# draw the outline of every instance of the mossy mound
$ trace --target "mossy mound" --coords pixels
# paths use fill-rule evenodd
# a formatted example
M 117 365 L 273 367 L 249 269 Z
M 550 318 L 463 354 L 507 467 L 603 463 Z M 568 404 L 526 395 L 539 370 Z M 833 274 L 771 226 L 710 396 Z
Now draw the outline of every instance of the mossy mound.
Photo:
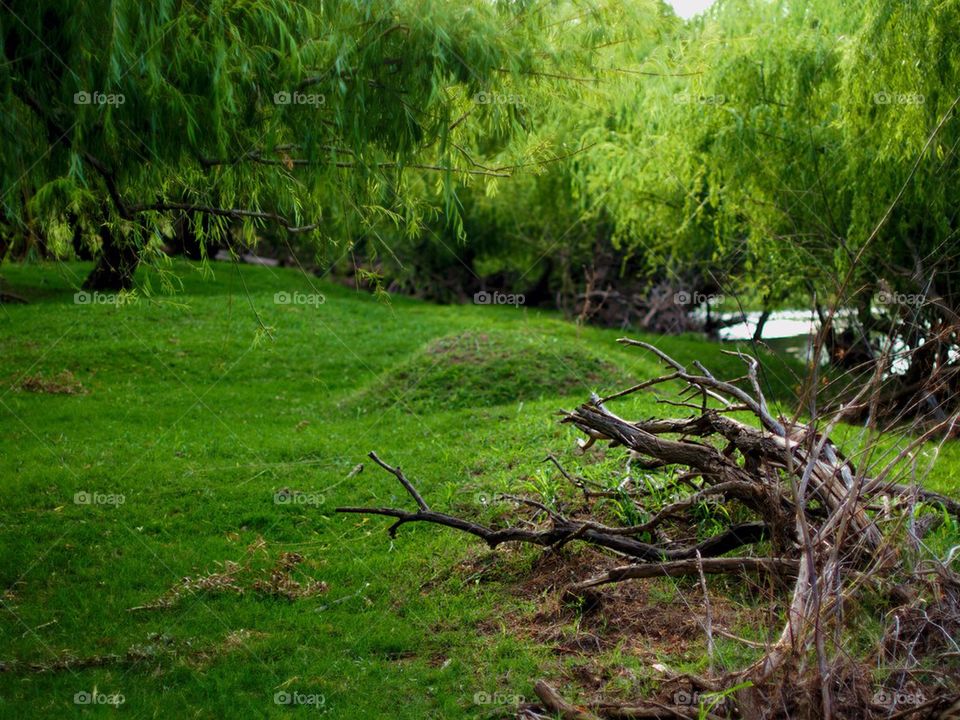
M 492 406 L 559 396 L 575 396 L 586 400 L 593 389 L 614 387 L 625 379 L 623 371 L 574 341 L 554 339 L 514 332 L 466 332 L 435 339 L 347 400 L 344 406 L 362 411 L 381 410 L 397 405 L 416 411 Z

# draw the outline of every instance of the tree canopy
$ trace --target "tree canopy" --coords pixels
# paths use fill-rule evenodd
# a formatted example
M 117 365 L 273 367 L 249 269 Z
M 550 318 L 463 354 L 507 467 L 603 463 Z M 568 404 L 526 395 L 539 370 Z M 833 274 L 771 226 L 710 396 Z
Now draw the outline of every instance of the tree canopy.
M 65 254 L 75 234 L 94 249 L 106 242 L 136 247 L 139 257 L 156 252 L 176 213 L 187 213 L 199 237 L 223 238 L 229 227 L 249 236 L 268 223 L 319 244 L 348 238 L 379 218 L 411 230 L 424 213 L 415 170 L 438 175 L 447 222 L 458 222 L 452 186 L 466 178 L 507 176 L 507 169 L 491 170 L 480 161 L 489 156 L 525 158 L 525 139 L 514 145 L 526 115 L 522 104 L 510 101 L 510 94 L 522 81 L 561 80 L 560 72 L 590 65 L 585 43 L 602 42 L 610 27 L 627 25 L 623 8 L 560 2 L 552 10 L 580 18 L 574 33 L 530 3 L 413 1 L 293 3 L 265 0 L 198 4 L 176 2 L 14 3 L 2 22 L 4 117 L 4 221 L 26 233 L 40 233 L 47 252 Z

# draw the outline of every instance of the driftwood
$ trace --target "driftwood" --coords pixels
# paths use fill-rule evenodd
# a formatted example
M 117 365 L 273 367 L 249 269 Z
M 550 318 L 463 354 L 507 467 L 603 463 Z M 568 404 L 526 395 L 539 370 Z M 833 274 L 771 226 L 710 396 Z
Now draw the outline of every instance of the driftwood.
M 555 550 L 573 542 L 594 546 L 631 562 L 567 587 L 565 596 L 579 599 L 592 598 L 600 586 L 634 579 L 685 576 L 697 577 L 706 593 L 705 575 L 718 573 L 749 576 L 770 575 L 793 582 L 780 633 L 757 661 L 740 670 L 689 680 L 694 688 L 714 691 L 735 690 L 727 714 L 740 717 L 776 717 L 779 710 L 764 711 L 763 688 L 797 670 L 813 652 L 820 685 L 817 703 L 820 717 L 835 717 L 824 638 L 830 627 L 836 629 L 843 605 L 865 586 L 899 567 L 899 551 L 886 526 L 878 525 L 877 507 L 889 507 L 899 497 L 909 507 L 922 496 L 955 515 L 960 507 L 955 501 L 892 481 L 893 468 L 927 437 L 921 436 L 871 478 L 853 464 L 829 438 L 838 417 L 805 422 L 775 414 L 761 390 L 758 361 L 740 353 L 746 374 L 732 382 L 717 379 L 699 362 L 691 370 L 648 343 L 622 338 L 620 342 L 654 353 L 671 371 L 604 398 L 596 397 L 561 417 L 585 434 L 584 451 L 598 442 L 625 448 L 643 468 L 675 468 L 690 491 L 637 526 L 615 527 L 579 513 L 573 516 L 532 499 L 503 496 L 533 511 L 535 523 L 496 529 L 432 509 L 401 470 L 370 454 L 375 463 L 396 477 L 417 506 L 416 511 L 382 507 L 338 507 L 338 512 L 382 515 L 396 519 L 389 529 L 391 537 L 406 523 L 423 522 L 445 526 L 479 537 L 492 548 L 507 542 L 528 543 Z M 699 543 L 670 541 L 660 530 L 676 521 L 694 522 L 689 511 L 707 496 L 746 509 L 755 519 L 730 525 L 723 531 Z M 697 717 L 689 708 L 647 703 L 629 707 L 598 704 L 586 710 L 569 704 L 542 680 L 535 689 L 545 710 L 566 718 L 625 717 Z M 611 412 L 606 405 L 619 398 L 668 383 L 683 383 L 679 401 L 668 403 L 689 413 L 684 417 L 627 420 Z M 553 456 L 547 458 L 583 495 L 588 508 L 592 499 L 610 495 L 567 472 Z M 946 570 L 939 593 L 960 600 L 960 582 Z M 642 508 L 645 500 L 636 487 L 622 488 Z M 752 424 L 740 419 L 746 412 L 753 416 Z

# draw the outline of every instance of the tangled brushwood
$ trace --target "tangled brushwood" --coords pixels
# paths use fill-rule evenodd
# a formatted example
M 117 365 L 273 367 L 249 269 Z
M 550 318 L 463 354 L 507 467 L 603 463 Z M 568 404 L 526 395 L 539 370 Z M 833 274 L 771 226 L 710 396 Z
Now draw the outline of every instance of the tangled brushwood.
M 620 342 L 653 352 L 671 371 L 604 398 L 596 397 L 561 418 L 586 434 L 585 451 L 598 442 L 629 450 L 633 467 L 674 473 L 682 495 L 654 510 L 648 488 L 631 479 L 615 491 L 626 494 L 644 521 L 619 527 L 601 515 L 597 501 L 611 493 L 568 471 L 551 455 L 555 466 L 585 500 L 573 513 L 531 498 L 510 497 L 527 513 L 520 524 L 497 528 L 433 510 L 402 471 L 371 453 L 370 457 L 399 481 L 416 504 L 416 510 L 378 507 L 338 508 L 339 512 L 383 515 L 395 518 L 390 535 L 407 522 L 429 522 L 481 537 L 492 548 L 510 542 L 535 544 L 554 552 L 571 542 L 588 544 L 622 558 L 627 563 L 569 586 L 563 595 L 583 612 L 603 612 L 603 585 L 646 578 L 689 576 L 705 596 L 703 626 L 711 662 L 714 646 L 706 575 L 770 577 L 781 590 L 775 601 L 776 630 L 764 644 L 744 640 L 757 657 L 745 666 L 693 675 L 663 670 L 658 696 L 623 704 L 598 698 L 576 706 L 543 680 L 534 685 L 540 703 L 519 708 L 521 717 L 618 718 L 960 718 L 960 576 L 952 568 L 960 547 L 943 547 L 942 538 L 956 538 L 960 503 L 917 486 L 919 452 L 935 438 L 949 437 L 957 417 L 933 427 L 881 455 L 876 437 L 859 449 L 854 463 L 832 440 L 839 416 L 789 419 L 773 410 L 762 392 L 758 361 L 741 353 L 746 374 L 729 382 L 717 379 L 699 362 L 691 370 L 649 344 L 623 338 Z M 664 401 L 678 417 L 631 421 L 618 416 L 607 407 L 627 395 L 671 382 L 684 386 L 677 400 Z M 707 498 L 724 506 L 725 527 L 696 542 L 699 510 Z M 866 634 L 862 625 L 870 618 L 884 627 L 879 636 Z M 699 706 L 672 701 L 678 697 L 699 699 Z

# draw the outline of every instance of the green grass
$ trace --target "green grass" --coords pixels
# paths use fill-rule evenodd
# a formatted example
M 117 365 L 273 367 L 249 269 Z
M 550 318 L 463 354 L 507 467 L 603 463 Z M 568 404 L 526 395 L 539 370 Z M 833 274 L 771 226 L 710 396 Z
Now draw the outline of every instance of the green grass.
M 53 717 L 114 712 L 133 717 L 283 717 L 312 709 L 276 704 L 278 691 L 323 697 L 323 713 L 336 718 L 504 717 L 510 708 L 474 703 L 476 693 L 530 696 L 533 678 L 557 676 L 567 666 L 549 648 L 511 629 L 509 619 L 531 612 L 536 598 L 524 598 L 512 589 L 537 556 L 533 551 L 501 553 L 493 559 L 476 541 L 436 527 L 406 526 L 391 543 L 383 519 L 334 514 L 335 505 L 410 505 L 396 481 L 365 458 L 370 449 L 403 468 L 433 506 L 494 516 L 500 511 L 477 503 L 494 491 L 544 489 L 557 480 L 540 461 L 549 450 L 572 464 L 575 432 L 556 423 L 555 411 L 659 371 L 646 353 L 614 344 L 618 332 L 577 328 L 552 314 L 511 307 L 438 307 L 398 297 L 387 304 L 329 283 L 315 283 L 291 270 L 216 265 L 210 278 L 193 265 L 177 264 L 184 285 L 174 296 L 160 292 L 164 277 L 141 277 L 139 301 L 118 305 L 74 303 L 74 291 L 89 266 L 3 266 L 3 287 L 31 299 L 29 305 L 0 305 L 0 591 L 0 717 Z M 165 609 L 129 611 L 158 598 L 185 577 L 205 576 L 240 560 L 261 537 L 244 594 L 196 592 Z M 283 551 L 304 556 L 293 578 L 323 580 L 327 592 L 290 602 L 252 589 Z M 657 338 L 656 343 L 685 362 L 700 358 L 718 374 L 739 374 L 738 362 L 695 337 Z M 32 672 L 27 665 L 113 655 L 125 658 L 114 665 Z M 933 484 L 955 487 L 960 458 L 952 444 L 943 450 Z M 120 707 L 75 705 L 74 695 L 93 691 L 126 699 Z M 466 558 L 502 567 L 483 582 L 457 565 Z M 276 304 L 277 293 L 323 293 L 313 304 Z M 627 402 L 627 414 L 649 415 L 659 411 L 650 395 Z M 789 366 L 772 361 L 774 395 L 789 388 Z M 122 504 L 76 504 L 75 495 L 83 492 L 124 498 Z M 276 503 L 281 488 L 308 502 Z

